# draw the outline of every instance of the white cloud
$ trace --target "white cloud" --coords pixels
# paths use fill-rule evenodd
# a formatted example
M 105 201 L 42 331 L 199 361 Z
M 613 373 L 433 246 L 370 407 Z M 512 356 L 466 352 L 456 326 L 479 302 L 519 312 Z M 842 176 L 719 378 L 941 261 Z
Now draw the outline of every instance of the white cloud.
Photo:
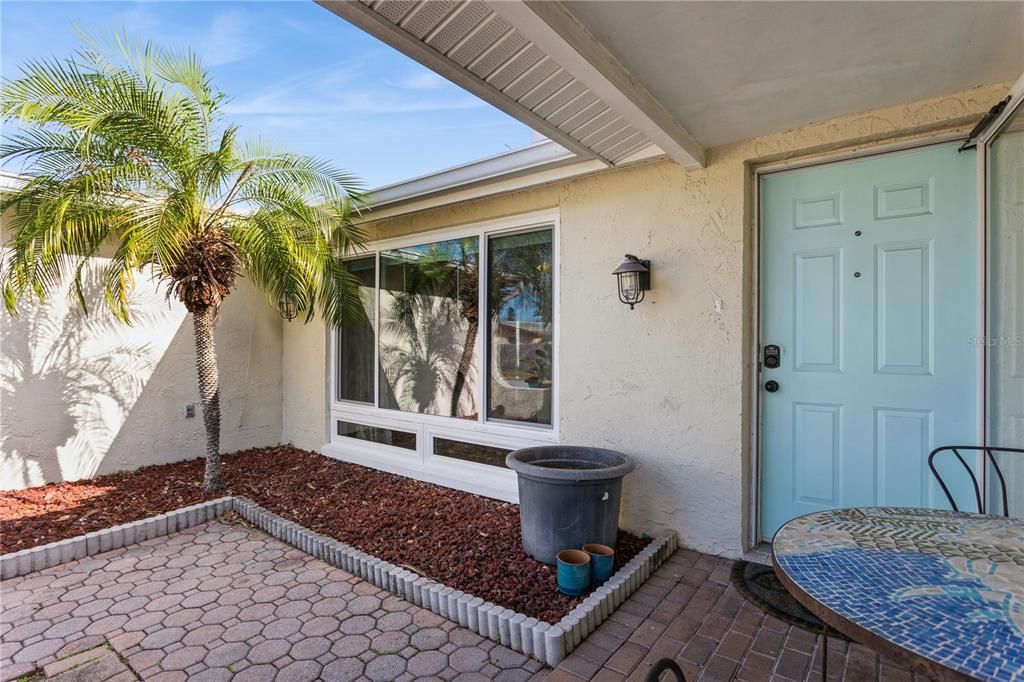
M 103 22 L 117 30 L 124 29 L 131 38 L 141 40 L 143 36 L 159 26 L 159 18 L 149 9 L 140 4 L 117 12 Z
M 327 129 L 333 124 L 344 122 L 357 122 L 362 132 L 375 134 L 379 131 L 393 132 L 393 123 L 382 119 L 377 120 L 360 117 L 360 112 L 343 112 L 343 116 L 336 112 L 324 113 L 291 113 L 282 115 L 257 113 L 235 114 L 245 118 L 245 129 L 261 130 L 266 129 L 291 130 L 314 129 Z M 502 120 L 490 121 L 485 119 L 449 124 L 436 124 L 417 121 L 404 127 L 408 130 L 414 130 L 421 133 L 435 132 L 439 133 L 456 132 L 472 130 L 496 130 L 520 127 L 514 120 Z
M 318 96 L 293 96 L 294 93 L 276 93 L 259 95 L 250 99 L 233 102 L 225 107 L 225 113 L 237 115 L 318 115 L 348 113 L 379 114 L 390 113 L 410 113 L 472 109 L 484 106 L 481 101 L 468 94 L 462 97 L 413 98 L 385 93 L 349 89 L 336 93 L 324 93 Z
M 448 81 L 439 75 L 431 71 L 424 70 L 396 80 L 390 81 L 383 81 L 387 84 L 398 88 L 410 90 L 435 90 L 443 88 L 451 85 Z
M 373 74 L 372 63 L 357 58 L 346 62 L 333 64 L 279 81 L 248 97 L 235 100 L 225 107 L 225 112 L 231 115 L 259 115 L 268 116 L 340 114 L 347 113 L 375 114 L 396 113 L 414 113 L 473 109 L 486 106 L 481 100 L 438 77 L 443 87 L 431 84 L 424 78 L 415 78 L 413 84 L 398 90 L 387 81 L 380 80 Z
M 255 37 L 251 19 L 244 10 L 224 11 L 214 15 L 207 26 L 191 28 L 186 25 L 176 25 L 162 20 L 158 14 L 144 4 L 136 4 L 117 11 L 106 17 L 92 16 L 82 22 L 73 18 L 73 23 L 83 29 L 85 33 L 106 42 L 113 40 L 113 36 L 123 31 L 131 41 L 142 43 L 151 40 L 158 45 L 165 47 L 190 48 L 197 52 L 206 66 L 217 66 L 238 62 L 254 53 L 263 46 Z
M 240 61 L 254 52 L 261 46 L 259 42 L 253 39 L 247 16 L 244 12 L 236 10 L 222 13 L 215 17 L 210 27 L 193 36 L 191 42 L 194 49 L 200 51 L 204 62 L 211 67 Z

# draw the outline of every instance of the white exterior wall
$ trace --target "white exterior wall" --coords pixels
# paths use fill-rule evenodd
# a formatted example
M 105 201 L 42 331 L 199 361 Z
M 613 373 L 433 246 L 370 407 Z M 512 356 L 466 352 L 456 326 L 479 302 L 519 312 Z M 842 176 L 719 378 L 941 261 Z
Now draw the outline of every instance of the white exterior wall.
M 191 318 L 180 303 L 170 303 L 143 273 L 131 298 L 138 317 L 131 328 L 119 322 L 101 305 L 101 296 L 90 294 L 91 314 L 84 317 L 63 291 L 54 293 L 43 305 L 26 300 L 16 317 L 0 314 L 0 489 L 15 489 L 203 456 L 205 452 L 205 434 L 199 402 Z M 282 319 L 248 281 L 243 279 L 222 308 L 216 335 L 222 391 L 222 448 L 223 452 L 280 443 L 282 428 Z M 185 403 L 196 403 L 196 417 L 185 418 Z
M 751 466 L 751 350 L 755 337 L 753 322 L 754 223 L 752 165 L 797 156 L 853 148 L 970 125 L 1006 92 L 1003 85 L 839 119 L 710 151 L 707 168 L 687 171 L 672 162 L 664 161 L 386 219 L 369 226 L 372 237 L 394 237 L 550 208 L 560 211 L 559 399 L 561 442 L 615 448 L 636 457 L 641 467 L 626 480 L 622 525 L 634 531 L 677 530 L 684 545 L 715 554 L 738 556 L 743 552 L 749 521 Z M 311 447 L 324 445 L 310 434 L 325 433 L 327 360 L 324 332 L 288 329 L 285 342 L 284 439 Z M 627 252 L 653 260 L 653 289 L 634 311 L 618 302 L 612 272 Z

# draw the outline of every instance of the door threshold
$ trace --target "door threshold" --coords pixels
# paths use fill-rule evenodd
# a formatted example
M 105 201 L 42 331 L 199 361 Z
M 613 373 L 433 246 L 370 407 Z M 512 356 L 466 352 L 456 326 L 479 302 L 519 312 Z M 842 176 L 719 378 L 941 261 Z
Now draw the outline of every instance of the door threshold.
M 770 566 L 772 565 L 771 555 L 772 543 L 761 541 L 758 545 L 744 553 L 742 558 L 746 561 L 753 563 L 757 563 Z

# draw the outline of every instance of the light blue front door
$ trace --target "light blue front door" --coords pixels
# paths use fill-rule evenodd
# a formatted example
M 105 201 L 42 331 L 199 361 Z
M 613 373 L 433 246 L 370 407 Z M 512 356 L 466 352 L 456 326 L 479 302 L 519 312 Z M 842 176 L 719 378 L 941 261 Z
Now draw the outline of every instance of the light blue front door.
M 926 456 L 934 446 L 977 442 L 977 335 L 980 302 L 977 267 L 976 162 L 974 152 L 958 153 L 955 143 L 765 175 L 761 182 L 761 344 L 781 347 L 779 367 L 761 369 L 761 536 L 768 541 L 780 526 L 796 516 L 828 508 L 855 506 L 947 506 L 927 469 Z M 955 484 L 958 502 L 964 486 Z

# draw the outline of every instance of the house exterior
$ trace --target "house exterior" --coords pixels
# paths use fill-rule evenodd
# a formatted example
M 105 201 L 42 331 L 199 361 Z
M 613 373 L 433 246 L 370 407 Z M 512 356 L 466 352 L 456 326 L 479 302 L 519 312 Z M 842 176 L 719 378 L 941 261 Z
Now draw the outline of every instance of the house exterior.
M 281 320 L 242 289 L 230 298 L 217 340 L 238 349 L 225 368 L 225 449 L 286 441 L 336 458 L 515 502 L 516 477 L 501 465 L 505 452 L 521 446 L 562 443 L 612 448 L 635 457 L 640 467 L 625 480 L 622 525 L 637 532 L 676 529 L 684 546 L 734 558 L 756 549 L 788 518 L 821 508 L 857 505 L 945 505 L 925 462 L 932 448 L 956 442 L 1024 446 L 1024 164 L 1024 79 L 1024 6 L 1018 3 L 827 5 L 701 3 L 469 3 L 320 3 L 535 128 L 551 140 L 376 191 L 376 208 L 363 222 L 371 246 L 347 261 L 361 283 L 367 321 L 342 330 Z M 182 379 L 140 385 L 133 399 L 106 407 L 110 449 L 173 458 L 201 453 L 200 428 L 178 414 L 193 394 L 190 360 L 157 352 L 157 368 Z M 620 303 L 612 272 L 627 253 L 651 260 L 651 289 L 634 309 Z M 54 479 L 27 466 L 5 437 L 2 488 Z M 135 434 L 124 428 L 146 402 L 172 434 Z M 92 473 L 75 467 L 74 437 L 58 444 L 63 477 Z M 5 320 L 5 348 L 31 337 L 25 322 Z M 172 319 L 135 333 L 165 338 L 185 313 L 171 305 Z M 5 402 L 35 404 L 34 390 L 10 382 Z M 1024 494 L 1024 465 L 1006 464 L 1011 487 Z M 98 454 L 94 471 L 128 466 L 128 459 Z M 986 112 L 1008 98 L 996 121 L 971 135 Z M 777 346 L 778 367 L 764 359 Z

